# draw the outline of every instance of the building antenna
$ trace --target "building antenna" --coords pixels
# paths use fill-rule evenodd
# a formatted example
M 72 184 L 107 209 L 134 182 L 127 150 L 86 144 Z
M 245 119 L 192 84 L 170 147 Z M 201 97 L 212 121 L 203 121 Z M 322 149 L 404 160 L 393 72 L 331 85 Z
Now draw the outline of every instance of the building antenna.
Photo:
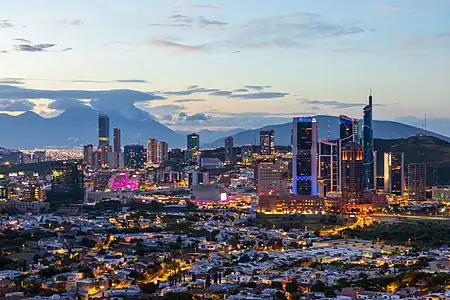
M 424 126 L 424 130 L 427 131 L 427 112 L 425 112 Z

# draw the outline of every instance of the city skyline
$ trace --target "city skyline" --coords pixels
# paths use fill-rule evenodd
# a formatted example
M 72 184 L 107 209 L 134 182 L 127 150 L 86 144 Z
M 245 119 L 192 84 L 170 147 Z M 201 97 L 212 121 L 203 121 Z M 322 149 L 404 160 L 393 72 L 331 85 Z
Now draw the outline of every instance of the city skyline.
M 231 127 L 256 128 L 266 125 L 289 122 L 293 116 L 322 114 L 335 115 L 340 113 L 359 118 L 370 87 L 374 92 L 375 102 L 374 119 L 391 119 L 421 126 L 427 111 L 429 129 L 439 132 L 447 130 L 445 108 L 449 108 L 450 87 L 445 83 L 450 76 L 450 66 L 445 56 L 450 44 L 450 23 L 447 17 L 450 6 L 446 1 L 393 1 L 345 1 L 345 5 L 331 1 L 285 1 L 277 5 L 268 1 L 247 1 L 243 7 L 238 1 L 192 2 L 182 4 L 177 1 L 134 1 L 129 5 L 99 1 L 92 7 L 85 1 L 53 3 L 46 1 L 21 1 L 30 8 L 25 11 L 14 1 L 3 3 L 0 25 L 0 63 L 4 66 L 0 72 L 0 111 L 15 114 L 30 110 L 47 117 L 56 115 L 65 109 L 86 104 L 91 98 L 90 105 L 100 111 L 116 109 L 126 113 L 134 110 L 134 105 L 150 113 L 159 121 L 173 129 L 227 128 Z M 122 27 L 117 20 L 126 20 Z M 104 10 L 101 16 L 94 12 Z

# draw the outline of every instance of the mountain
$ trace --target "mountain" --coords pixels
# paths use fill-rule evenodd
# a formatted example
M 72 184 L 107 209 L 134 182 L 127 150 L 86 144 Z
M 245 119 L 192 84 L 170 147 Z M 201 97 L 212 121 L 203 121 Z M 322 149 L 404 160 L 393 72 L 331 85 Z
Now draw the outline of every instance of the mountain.
M 420 134 L 436 137 L 445 141 L 450 141 L 450 138 L 445 136 L 421 129 L 413 126 L 391 121 L 378 121 L 376 119 L 373 123 L 374 133 L 374 138 L 381 139 L 395 139 L 406 138 Z M 235 145 L 258 144 L 259 142 L 259 133 L 262 129 L 267 130 L 273 129 L 275 132 L 275 145 L 286 146 L 291 145 L 291 135 L 292 123 L 286 123 L 284 124 L 266 126 L 262 128 L 251 130 L 247 130 L 233 135 Z M 319 139 L 338 139 L 339 135 L 339 118 L 334 116 L 317 116 Z M 219 147 L 224 145 L 224 139 L 221 138 L 208 145 L 208 147 Z M 362 138 L 362 129 L 360 125 L 360 135 Z
M 216 131 L 207 129 L 201 130 L 197 132 L 200 136 L 200 141 L 202 145 L 206 145 L 211 143 L 219 139 L 234 135 L 240 132 L 247 130 L 248 129 L 237 128 L 236 129 L 226 130 L 218 130 Z M 191 134 L 193 132 L 185 131 L 175 131 L 178 133 L 185 135 Z
M 98 112 L 92 108 L 86 107 L 70 108 L 54 118 L 44 118 L 33 112 L 26 112 L 17 116 L 13 116 L 6 114 L 0 114 L 0 135 L 2 138 L 1 146 L 8 148 L 28 148 L 52 146 L 69 147 L 73 147 L 91 143 L 97 145 Z M 119 127 L 122 131 L 122 145 L 133 143 L 144 143 L 150 137 L 163 141 L 168 141 L 171 147 L 181 147 L 185 145 L 187 137 L 172 130 L 153 119 L 149 114 L 145 113 L 141 114 L 137 117 L 131 118 L 124 117 L 122 113 L 115 111 L 106 112 L 110 118 L 111 142 L 112 144 L 112 127 Z

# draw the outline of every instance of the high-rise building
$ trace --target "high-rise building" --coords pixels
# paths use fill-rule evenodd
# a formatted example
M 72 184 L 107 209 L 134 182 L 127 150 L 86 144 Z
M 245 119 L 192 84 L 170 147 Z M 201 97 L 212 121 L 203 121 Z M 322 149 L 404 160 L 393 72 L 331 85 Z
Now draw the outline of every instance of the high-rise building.
M 275 153 L 275 134 L 274 130 L 267 131 L 265 130 L 261 130 L 260 133 L 260 154 L 263 155 L 274 155 Z
M 324 197 L 329 192 L 338 190 L 339 177 L 338 168 L 338 144 L 333 142 L 325 141 L 319 141 L 318 153 L 319 151 L 318 157 L 319 161 L 318 166 L 318 178 L 321 184 L 323 184 L 323 188 L 320 196 Z
M 231 164 L 235 162 L 234 151 L 234 140 L 232 136 L 228 136 L 230 137 L 225 138 L 225 162 Z
M 157 159 L 158 153 L 158 141 L 155 139 L 149 139 L 147 143 L 147 162 L 154 164 L 158 163 Z
M 374 189 L 374 182 L 375 178 L 374 169 L 374 159 L 373 136 L 372 113 L 373 106 L 372 99 L 372 95 L 370 92 L 369 99 L 369 103 L 363 108 L 364 120 L 363 130 L 364 154 L 365 176 L 366 187 L 369 191 Z
M 117 154 L 121 152 L 121 132 L 120 128 L 114 128 L 113 131 L 114 138 L 114 142 L 113 149 L 114 153 L 118 153 Z
M 83 163 L 89 166 L 94 167 L 95 163 L 94 162 L 94 149 L 92 144 L 88 144 L 90 145 L 85 145 L 83 148 Z
M 34 151 L 33 156 L 33 162 L 36 163 L 40 163 L 45 162 L 46 158 L 46 151 Z
M 200 146 L 200 138 L 198 134 L 194 133 L 187 135 L 187 150 L 199 150 Z
M 111 146 L 109 145 L 103 145 L 97 148 L 97 159 L 98 159 L 97 163 L 97 167 L 100 168 L 104 168 L 108 167 L 111 161 Z
M 355 142 L 359 142 L 359 120 L 348 117 L 344 115 L 340 115 L 339 117 L 340 121 L 340 139 L 341 147 L 344 148 L 348 143 Z
M 288 174 L 288 164 L 280 160 L 275 160 L 275 162 L 260 162 L 257 166 L 257 191 L 258 195 L 269 194 L 278 194 L 285 195 L 287 194 Z
M 364 179 L 365 168 L 364 161 L 364 150 L 359 143 L 354 142 L 348 144 L 342 151 L 342 195 L 344 199 L 349 200 L 355 201 L 355 204 L 359 204 L 362 200 L 364 195 L 366 185 Z
M 105 114 L 100 114 L 98 118 L 98 144 L 99 148 L 110 145 L 110 141 L 109 122 L 109 117 Z
M 317 147 L 317 122 L 316 117 L 299 117 L 293 119 L 292 140 L 293 143 L 292 148 L 293 153 L 292 166 L 292 192 L 296 195 L 318 195 L 318 186 Z
M 386 194 L 390 194 L 398 196 L 402 196 L 404 192 L 405 188 L 404 160 L 404 153 L 384 153 L 384 191 Z
M 56 206 L 72 204 L 79 204 L 84 202 L 85 195 L 83 171 L 80 164 L 78 163 L 62 161 L 51 162 L 52 171 L 51 176 L 51 187 L 47 194 L 47 200 L 50 202 L 51 206 Z
M 411 201 L 421 201 L 426 200 L 426 165 L 422 163 L 409 163 L 408 166 L 408 199 Z
M 166 161 L 168 160 L 168 143 L 163 141 L 157 143 L 157 162 L 158 164 L 162 164 Z
M 125 168 L 134 169 L 141 169 L 143 168 L 146 161 L 146 153 L 144 147 L 141 145 L 126 145 L 124 148 L 124 164 Z

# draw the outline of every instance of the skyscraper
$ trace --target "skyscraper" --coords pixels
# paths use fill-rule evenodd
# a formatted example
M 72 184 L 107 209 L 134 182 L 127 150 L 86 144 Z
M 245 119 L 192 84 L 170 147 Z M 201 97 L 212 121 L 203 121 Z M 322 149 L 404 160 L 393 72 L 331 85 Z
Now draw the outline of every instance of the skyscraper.
M 200 140 L 199 134 L 193 133 L 187 136 L 187 150 L 199 150 Z
M 163 141 L 157 143 L 157 163 L 162 164 L 167 160 L 168 160 L 168 143 Z
M 384 192 L 387 194 L 392 194 L 398 196 L 402 196 L 405 189 L 404 159 L 404 153 L 384 153 Z
M 346 145 L 346 146 L 342 151 L 342 195 L 344 199 L 349 200 L 354 200 L 355 204 L 359 204 L 363 197 L 364 192 L 366 187 L 364 179 L 365 168 L 364 161 L 364 153 L 363 148 L 359 143 L 353 142 Z
M 372 116 L 372 110 L 373 106 L 372 101 L 372 95 L 370 92 L 369 99 L 369 103 L 365 106 L 363 110 L 364 118 L 363 133 L 364 137 L 364 156 L 365 174 L 364 172 L 365 177 L 366 187 L 369 191 L 374 189 L 374 180 L 375 176 L 374 171 L 373 137 Z
M 409 163 L 408 166 L 408 199 L 411 201 L 421 201 L 426 200 L 426 165 L 422 163 Z
M 338 149 L 339 159 L 338 165 L 339 173 L 339 190 L 342 191 L 341 187 L 342 185 L 341 175 L 342 173 L 342 150 L 349 144 L 355 142 L 359 142 L 359 120 L 355 119 L 349 117 L 344 115 L 340 115 L 339 118 L 340 133 L 339 142 L 339 151 Z
M 147 162 L 154 164 L 158 163 L 157 159 L 158 153 L 158 143 L 156 139 L 149 139 L 147 143 Z
M 230 136 L 225 139 L 225 161 L 228 163 L 234 163 L 234 141 L 232 136 Z
M 51 165 L 52 170 L 51 187 L 50 191 L 47 192 L 47 200 L 50 202 L 51 206 L 57 206 L 62 205 L 83 203 L 85 195 L 84 186 L 83 170 L 81 168 L 80 164 L 76 163 L 61 161 L 56 162 L 52 162 Z
M 318 178 L 321 182 L 324 188 L 322 196 L 326 196 L 326 193 L 332 191 L 337 191 L 339 181 L 338 166 L 338 147 L 337 143 L 326 141 L 320 141 L 318 149 L 319 154 L 318 156 L 319 160 L 318 169 Z
M 94 165 L 94 152 L 93 145 L 91 144 L 87 145 L 86 144 L 83 148 L 83 163 L 89 166 L 93 167 Z
M 260 134 L 260 154 L 263 155 L 271 155 L 275 154 L 275 143 L 274 130 L 266 131 L 261 129 Z
M 298 195 L 318 195 L 318 186 L 317 173 L 318 169 L 317 164 L 317 122 L 315 117 L 299 117 L 293 119 L 292 140 L 293 143 L 292 148 L 293 152 L 292 169 L 292 179 L 293 177 L 292 190 L 293 194 Z
M 124 164 L 126 168 L 133 169 L 142 169 L 144 166 L 146 159 L 146 154 L 143 146 L 141 145 L 128 145 L 124 147 Z
M 117 154 L 121 152 L 121 130 L 118 128 L 114 128 L 113 131 L 114 139 L 113 152 Z
M 105 114 L 100 114 L 98 118 L 98 147 L 100 148 L 103 146 L 109 146 L 110 142 L 109 123 L 109 117 Z

